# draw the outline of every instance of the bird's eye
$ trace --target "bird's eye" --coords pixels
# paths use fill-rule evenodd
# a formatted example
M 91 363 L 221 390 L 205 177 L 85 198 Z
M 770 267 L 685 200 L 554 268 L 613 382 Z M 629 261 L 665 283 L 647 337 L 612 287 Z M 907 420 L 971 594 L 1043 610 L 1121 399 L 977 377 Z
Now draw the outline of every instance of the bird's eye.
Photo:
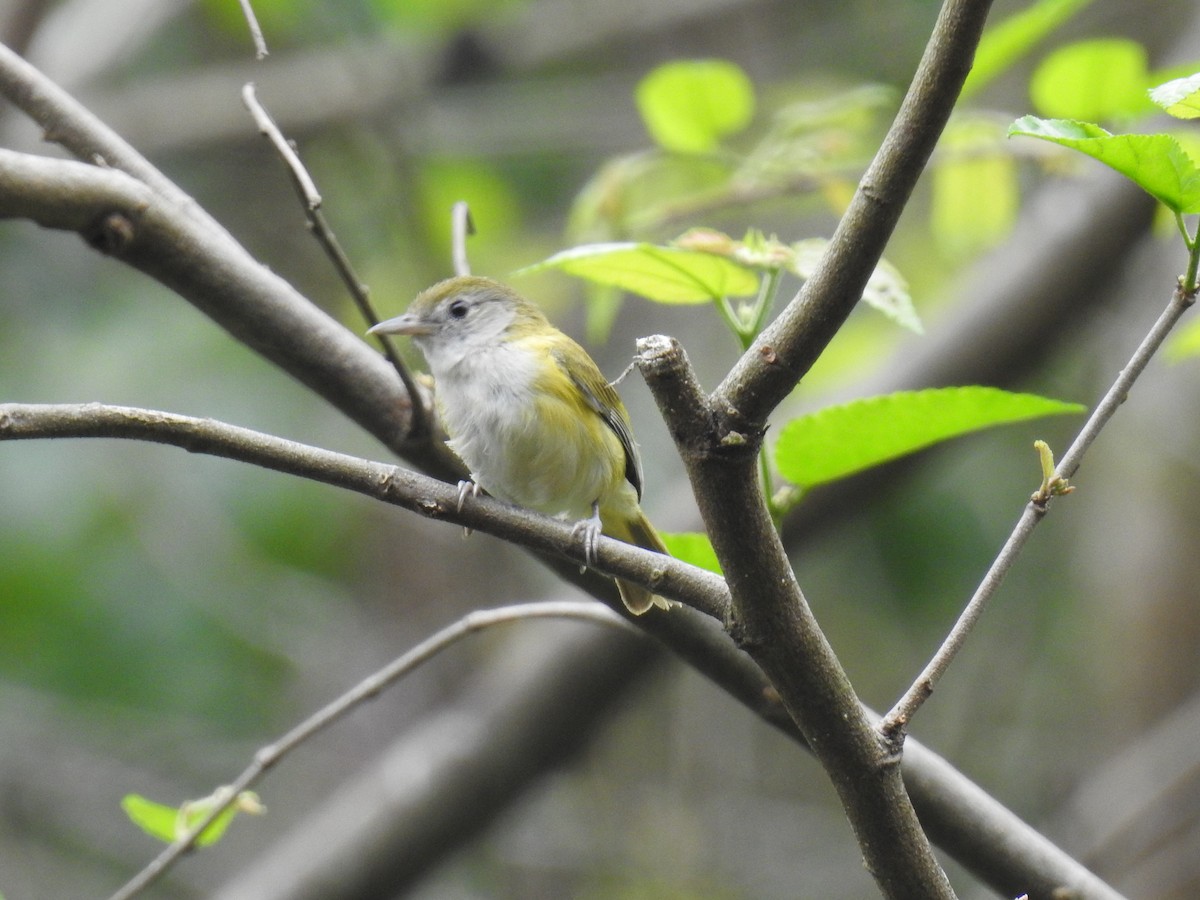
M 461 319 L 465 317 L 469 310 L 469 304 L 463 300 L 456 300 L 448 306 L 448 312 L 451 318 L 456 319 Z

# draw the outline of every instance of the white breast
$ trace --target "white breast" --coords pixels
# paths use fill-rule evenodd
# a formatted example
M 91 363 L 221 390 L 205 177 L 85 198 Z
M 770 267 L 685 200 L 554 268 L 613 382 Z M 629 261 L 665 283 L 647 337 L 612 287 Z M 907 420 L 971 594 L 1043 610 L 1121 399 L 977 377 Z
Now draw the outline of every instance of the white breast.
M 573 411 L 554 407 L 552 423 L 537 416 L 550 414 L 545 397 L 539 405 L 533 392 L 538 368 L 527 350 L 498 343 L 482 350 L 459 357 L 454 364 L 445 368 L 431 364 L 437 383 L 437 397 L 452 448 L 468 466 L 476 483 L 498 498 L 549 514 L 578 520 L 591 516 L 592 504 L 625 484 L 613 464 L 624 459 L 617 437 L 599 429 L 612 446 L 595 445 L 596 428 L 562 426 L 573 421 Z M 630 485 L 629 494 L 637 499 Z

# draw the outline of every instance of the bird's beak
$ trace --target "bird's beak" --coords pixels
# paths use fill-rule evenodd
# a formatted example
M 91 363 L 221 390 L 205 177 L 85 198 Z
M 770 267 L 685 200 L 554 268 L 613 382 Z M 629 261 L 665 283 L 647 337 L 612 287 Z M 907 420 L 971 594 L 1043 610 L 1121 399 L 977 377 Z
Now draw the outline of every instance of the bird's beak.
M 411 313 L 406 313 L 375 325 L 368 330 L 367 334 L 390 334 L 419 336 L 431 334 L 435 329 L 431 323 Z

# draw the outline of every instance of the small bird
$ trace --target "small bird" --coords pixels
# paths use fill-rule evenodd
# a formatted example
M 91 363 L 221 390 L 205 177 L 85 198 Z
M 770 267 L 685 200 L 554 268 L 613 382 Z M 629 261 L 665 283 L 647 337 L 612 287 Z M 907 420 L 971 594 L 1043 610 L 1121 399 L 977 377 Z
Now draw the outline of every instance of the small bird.
M 504 284 L 484 277 L 458 276 L 440 282 L 419 294 L 404 314 L 374 326 L 369 333 L 410 335 L 425 357 L 434 378 L 437 403 L 453 450 L 469 469 L 472 481 L 460 483 L 460 503 L 481 488 L 498 499 L 574 521 L 591 561 L 599 533 L 664 554 L 667 549 L 639 506 L 644 478 L 626 407 L 587 352 L 576 342 L 553 326 L 537 307 Z M 629 612 L 639 616 L 655 605 L 666 610 L 670 604 L 643 587 L 617 580 L 620 595 Z

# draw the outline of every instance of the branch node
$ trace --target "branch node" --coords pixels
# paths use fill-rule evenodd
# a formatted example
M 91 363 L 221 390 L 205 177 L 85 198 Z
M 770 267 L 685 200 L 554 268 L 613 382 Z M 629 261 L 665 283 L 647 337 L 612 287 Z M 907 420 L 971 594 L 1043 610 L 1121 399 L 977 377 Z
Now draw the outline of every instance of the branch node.
M 124 213 L 119 211 L 111 211 L 100 216 L 82 231 L 82 235 L 90 247 L 106 255 L 119 256 L 133 243 L 138 233 L 134 221 Z

